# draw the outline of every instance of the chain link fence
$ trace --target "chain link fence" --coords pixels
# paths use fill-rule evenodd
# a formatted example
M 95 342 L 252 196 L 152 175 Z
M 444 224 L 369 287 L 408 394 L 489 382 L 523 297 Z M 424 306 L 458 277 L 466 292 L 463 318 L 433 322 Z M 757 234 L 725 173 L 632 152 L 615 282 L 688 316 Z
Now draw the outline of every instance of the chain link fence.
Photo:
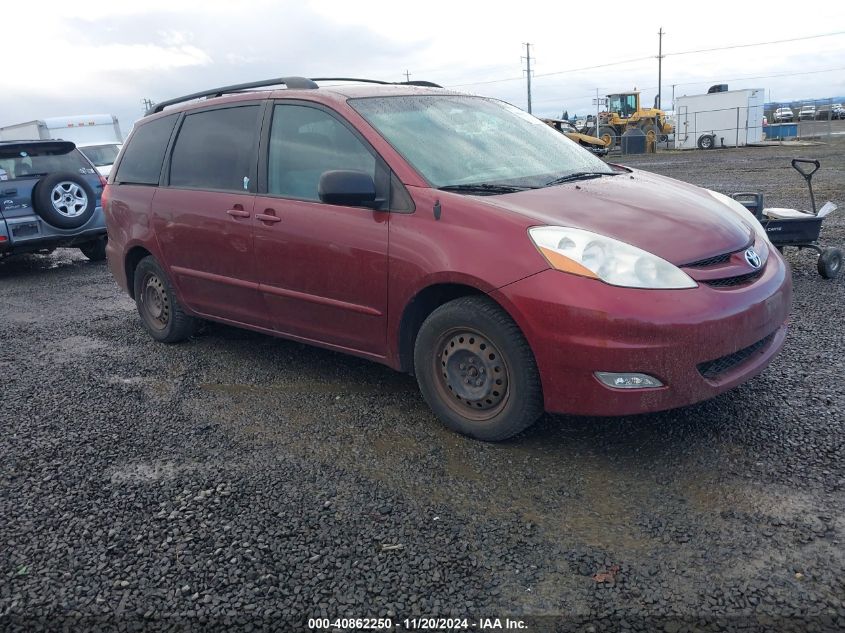
M 822 138 L 831 136 L 834 131 L 834 121 L 845 119 L 845 110 L 843 104 L 832 98 L 817 100 L 810 100 L 789 103 L 767 108 L 766 114 L 771 131 L 766 135 L 772 137 L 789 138 L 782 134 L 778 134 L 778 125 L 786 126 L 790 124 L 797 125 L 795 136 L 802 139 Z

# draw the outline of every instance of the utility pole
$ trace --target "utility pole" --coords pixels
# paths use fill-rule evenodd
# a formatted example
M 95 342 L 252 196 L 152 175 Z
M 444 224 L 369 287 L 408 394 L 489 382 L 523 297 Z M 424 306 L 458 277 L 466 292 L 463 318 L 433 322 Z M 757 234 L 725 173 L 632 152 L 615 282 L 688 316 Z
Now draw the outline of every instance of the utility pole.
M 662 61 L 663 57 L 662 52 L 662 38 L 664 34 L 661 26 L 658 33 L 659 37 L 658 67 L 658 84 L 657 107 L 659 110 L 662 106 L 661 104 L 662 90 Z
M 600 111 L 602 106 L 606 106 L 608 101 L 607 97 L 600 97 L 600 89 L 596 87 L 596 97 L 593 101 L 596 107 L 596 112 L 595 117 L 593 134 L 596 138 L 600 138 L 599 121 L 599 117 Z M 588 133 L 588 127 L 587 130 Z
M 527 67 L 526 71 L 527 81 L 527 110 L 529 114 L 532 113 L 532 105 L 531 82 L 531 68 L 530 43 L 524 43 L 526 50 L 526 56 L 520 59 L 525 59 Z
M 140 101 L 143 103 L 144 107 L 144 114 L 146 114 L 155 104 L 153 101 L 148 98 L 144 98 Z
M 406 70 L 404 73 L 404 74 L 406 78 L 406 83 L 409 83 L 410 81 L 410 74 L 408 70 L 406 68 Z

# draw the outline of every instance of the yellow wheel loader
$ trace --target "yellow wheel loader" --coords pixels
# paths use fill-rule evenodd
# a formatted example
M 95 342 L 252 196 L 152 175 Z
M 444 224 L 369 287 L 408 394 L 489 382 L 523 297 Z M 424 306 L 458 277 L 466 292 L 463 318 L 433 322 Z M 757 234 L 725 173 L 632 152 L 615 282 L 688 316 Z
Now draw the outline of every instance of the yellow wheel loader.
M 673 128 L 666 120 L 665 112 L 658 108 L 641 108 L 639 91 L 607 95 L 608 105 L 608 111 L 599 113 L 598 130 L 596 136 L 605 141 L 610 148 L 618 143 L 619 139 L 626 129 L 633 127 L 641 128 L 646 134 L 650 142 L 666 140 L 668 134 L 673 133 Z

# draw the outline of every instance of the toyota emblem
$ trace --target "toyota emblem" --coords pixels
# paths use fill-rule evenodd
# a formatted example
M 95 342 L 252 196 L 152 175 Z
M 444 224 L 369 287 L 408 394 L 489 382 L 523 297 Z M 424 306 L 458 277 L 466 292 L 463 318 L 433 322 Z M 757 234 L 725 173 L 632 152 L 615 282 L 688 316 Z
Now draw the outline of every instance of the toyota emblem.
M 760 257 L 753 248 L 750 248 L 745 251 L 745 258 L 748 263 L 751 267 L 755 269 L 759 269 L 762 263 Z

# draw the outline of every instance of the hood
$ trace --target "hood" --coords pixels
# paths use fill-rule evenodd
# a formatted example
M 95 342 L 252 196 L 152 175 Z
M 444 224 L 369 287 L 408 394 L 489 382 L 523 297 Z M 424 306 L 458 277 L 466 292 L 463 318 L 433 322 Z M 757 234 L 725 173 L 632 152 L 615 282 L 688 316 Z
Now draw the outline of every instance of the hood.
M 753 229 L 734 212 L 701 188 L 651 173 L 636 171 L 511 194 L 481 198 L 484 202 L 529 217 L 534 225 L 553 225 L 580 228 L 620 240 L 652 253 L 676 265 L 681 265 L 744 248 L 753 240 Z

